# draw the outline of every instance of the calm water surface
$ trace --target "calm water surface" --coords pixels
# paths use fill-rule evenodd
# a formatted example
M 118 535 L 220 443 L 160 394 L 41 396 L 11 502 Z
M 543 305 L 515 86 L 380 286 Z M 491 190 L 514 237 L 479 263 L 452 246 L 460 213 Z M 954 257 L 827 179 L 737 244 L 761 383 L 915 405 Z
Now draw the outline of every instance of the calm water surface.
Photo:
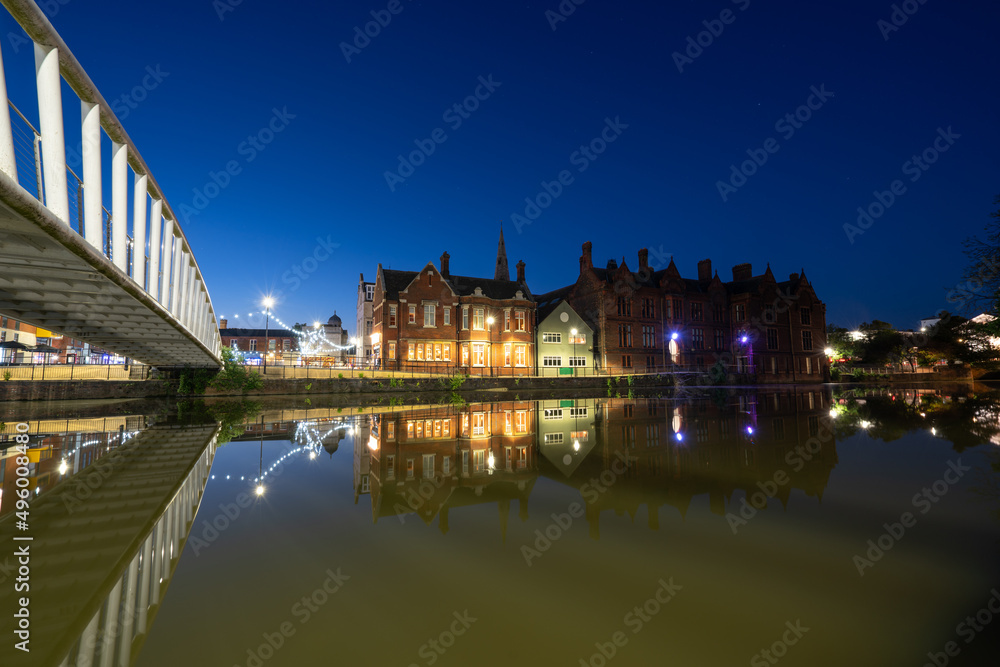
M 41 452 L 33 459 L 35 553 L 32 660 L 3 646 L 3 664 L 96 664 L 257 666 L 292 665 L 845 665 L 995 664 L 1000 610 L 1000 396 L 927 390 L 847 392 L 781 389 L 687 394 L 679 398 L 593 398 L 423 406 L 265 410 L 237 427 L 132 423 L 94 431 L 31 436 Z M 2 481 L 0 539 L 12 545 L 16 470 L 8 456 Z M 102 464 L 87 450 L 99 450 L 110 472 L 86 499 L 79 483 Z M 0 596 L 5 611 L 16 608 L 8 576 Z

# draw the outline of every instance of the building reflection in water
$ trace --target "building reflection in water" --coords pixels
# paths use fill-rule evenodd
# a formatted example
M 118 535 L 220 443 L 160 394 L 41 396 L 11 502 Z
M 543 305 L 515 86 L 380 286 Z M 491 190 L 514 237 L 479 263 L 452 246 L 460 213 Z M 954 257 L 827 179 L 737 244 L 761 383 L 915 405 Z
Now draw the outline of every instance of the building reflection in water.
M 95 418 L 29 420 L 27 433 L 30 437 L 28 454 L 29 460 L 28 488 L 32 495 L 38 495 L 58 482 L 69 478 L 126 443 L 146 426 L 146 417 L 133 415 Z M 5 447 L 0 455 L 0 518 L 14 511 L 16 494 L 16 450 L 8 445 L 14 442 L 13 423 L 9 423 L 0 436 L 0 447 Z
M 706 495 L 712 512 L 722 517 L 736 509 L 737 500 L 750 496 L 782 472 L 788 477 L 765 503 L 787 505 L 793 489 L 820 500 L 837 460 L 835 437 L 827 427 L 832 400 L 821 388 L 813 391 L 777 390 L 730 395 L 722 392 L 685 400 L 605 398 L 499 402 L 437 407 L 369 415 L 354 443 L 354 499 L 369 493 L 374 520 L 392 516 L 416 515 L 429 525 L 436 517 L 441 531 L 447 533 L 449 510 L 466 505 L 497 503 L 503 538 L 512 500 L 518 501 L 520 518 L 527 519 L 528 497 L 539 475 L 576 489 L 584 501 L 591 537 L 598 538 L 602 511 L 635 516 L 642 505 L 647 506 L 649 528 L 658 529 L 660 508 L 670 506 L 684 516 L 695 497 Z M 822 445 L 813 454 L 802 448 L 811 440 Z

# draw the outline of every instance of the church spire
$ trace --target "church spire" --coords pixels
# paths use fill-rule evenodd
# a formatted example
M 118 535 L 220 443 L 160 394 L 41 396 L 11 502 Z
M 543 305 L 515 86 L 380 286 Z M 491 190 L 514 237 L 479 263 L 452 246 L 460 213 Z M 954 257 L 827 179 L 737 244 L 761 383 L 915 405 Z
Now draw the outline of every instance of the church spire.
M 509 272 L 501 221 L 500 234 L 495 273 L 495 280 L 510 281 Z

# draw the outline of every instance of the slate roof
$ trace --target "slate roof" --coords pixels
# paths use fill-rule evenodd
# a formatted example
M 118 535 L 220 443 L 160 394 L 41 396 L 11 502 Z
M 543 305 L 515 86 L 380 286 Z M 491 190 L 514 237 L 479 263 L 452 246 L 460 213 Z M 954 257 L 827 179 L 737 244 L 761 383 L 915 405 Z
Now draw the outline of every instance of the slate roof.
M 481 288 L 484 296 L 494 299 L 501 300 L 514 299 L 516 292 L 521 291 L 526 299 L 531 300 L 531 293 L 526 284 L 516 282 L 483 278 L 451 275 L 444 279 L 459 296 L 470 296 L 474 294 L 476 286 Z M 420 272 L 383 269 L 383 277 L 385 284 L 386 299 L 398 300 L 400 291 L 404 290 Z
M 575 285 L 569 285 L 535 297 L 537 305 L 537 320 L 539 323 L 549 316 L 568 295 Z
M 294 332 L 278 327 L 263 329 L 233 328 L 220 329 L 220 337 L 252 337 L 293 338 L 297 335 Z

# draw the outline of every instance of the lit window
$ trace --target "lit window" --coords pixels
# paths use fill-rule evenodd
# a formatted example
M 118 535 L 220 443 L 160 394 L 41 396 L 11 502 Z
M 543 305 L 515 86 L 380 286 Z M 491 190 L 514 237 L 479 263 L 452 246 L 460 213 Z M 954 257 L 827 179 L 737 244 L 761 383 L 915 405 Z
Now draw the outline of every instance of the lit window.
M 485 322 L 484 309 L 480 308 L 475 308 L 473 315 L 473 330 L 483 330 L 485 327 Z
M 389 342 L 388 349 L 388 358 L 394 360 L 396 357 L 396 342 Z
M 515 365 L 522 367 L 526 366 L 526 347 L 523 345 L 518 345 L 514 347 L 515 357 Z
M 515 414 L 515 433 L 522 434 L 527 432 L 527 411 L 517 411 Z
M 472 436 L 481 436 L 485 435 L 485 413 L 474 413 L 472 416 Z
M 485 357 L 485 345 L 481 343 L 474 343 L 472 346 L 472 366 L 486 366 Z
M 504 311 L 504 331 L 510 331 L 511 317 L 511 313 L 509 309 Z
M 409 316 L 409 320 L 408 320 L 410 324 L 416 324 L 416 305 L 409 305 L 408 310 Z
M 504 344 L 504 366 L 510 367 L 511 363 L 511 344 Z
M 517 310 L 514 312 L 515 324 L 515 331 L 522 332 L 526 331 L 526 322 L 525 311 L 521 310 Z
M 397 327 L 397 305 L 389 305 L 389 310 L 388 327 Z
M 442 345 L 443 361 L 450 361 L 451 359 L 450 348 L 450 344 L 446 343 Z

